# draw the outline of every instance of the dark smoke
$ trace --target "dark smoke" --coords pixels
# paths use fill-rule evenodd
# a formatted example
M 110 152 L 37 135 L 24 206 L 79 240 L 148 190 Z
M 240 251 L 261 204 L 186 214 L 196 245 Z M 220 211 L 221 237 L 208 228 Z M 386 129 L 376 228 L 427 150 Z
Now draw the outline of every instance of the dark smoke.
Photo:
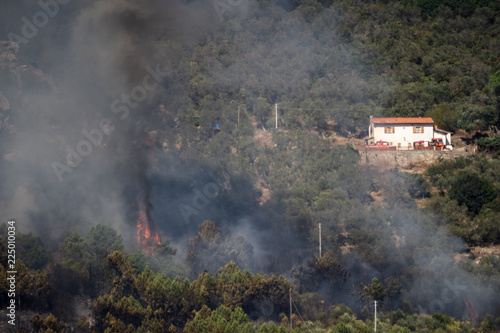
M 130 92 L 133 87 L 140 85 L 147 74 L 146 67 L 154 69 L 160 63 L 162 71 L 168 70 L 169 58 L 179 57 L 173 50 L 165 49 L 159 55 L 152 46 L 156 40 L 168 37 L 182 48 L 197 42 L 198 36 L 188 31 L 202 31 L 195 26 L 207 26 L 207 21 L 195 7 L 204 8 L 198 2 L 188 5 L 179 1 L 139 1 L 115 0 L 111 1 L 91 1 L 77 11 L 74 5 L 60 6 L 58 14 L 26 44 L 20 44 L 12 67 L 0 90 L 8 95 L 12 105 L 10 122 L 17 130 L 15 137 L 4 150 L 11 158 L 4 169 L 4 197 L 10 197 L 2 211 L 18 219 L 22 230 L 34 231 L 47 241 L 60 239 L 74 231 L 83 232 L 98 223 L 109 224 L 130 238 L 134 232 L 127 214 L 135 197 L 144 197 L 150 203 L 149 160 L 150 149 L 144 146 L 148 130 L 155 121 L 154 111 L 165 86 L 170 83 L 168 77 L 137 106 L 130 110 L 130 114 L 123 122 L 110 109 L 113 101 Z M 92 147 L 92 152 L 70 173 L 64 173 L 63 182 L 59 183 L 50 164 L 55 161 L 66 165 L 68 156 L 64 149 L 69 146 L 75 151 L 79 142 L 86 139 L 81 132 L 99 128 L 99 122 L 105 118 L 111 119 L 115 131 L 103 135 L 102 144 Z M 3 24 L 3 32 L 21 32 L 22 17 L 40 10 L 34 1 L 29 3 L 10 3 Z M 39 54 L 32 65 L 42 67 L 42 72 L 31 65 L 22 70 L 22 62 L 27 60 L 30 53 Z M 49 31 L 54 40 L 46 41 Z

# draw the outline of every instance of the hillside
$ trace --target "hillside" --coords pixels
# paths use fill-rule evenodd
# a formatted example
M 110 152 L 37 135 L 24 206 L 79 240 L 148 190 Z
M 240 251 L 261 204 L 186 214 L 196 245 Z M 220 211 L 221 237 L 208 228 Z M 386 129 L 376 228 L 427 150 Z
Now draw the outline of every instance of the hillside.
M 377 300 L 379 331 L 420 331 L 496 332 L 500 330 L 500 224 L 500 141 L 496 131 L 500 126 L 500 7 L 496 1 L 327 1 L 319 0 L 227 1 L 93 0 L 81 2 L 48 1 L 50 8 L 34 0 L 7 0 L 0 11 L 0 185 L 0 245 L 0 271 L 8 271 L 9 232 L 15 232 L 16 296 L 8 296 L 9 283 L 0 282 L 2 313 L 14 299 L 18 331 L 139 332 L 370 332 L 374 326 L 373 305 Z M 365 152 L 363 148 L 370 116 L 432 117 L 440 128 L 451 131 L 458 152 Z M 464 150 L 474 144 L 478 149 L 474 154 Z M 290 297 L 294 303 L 290 319 Z

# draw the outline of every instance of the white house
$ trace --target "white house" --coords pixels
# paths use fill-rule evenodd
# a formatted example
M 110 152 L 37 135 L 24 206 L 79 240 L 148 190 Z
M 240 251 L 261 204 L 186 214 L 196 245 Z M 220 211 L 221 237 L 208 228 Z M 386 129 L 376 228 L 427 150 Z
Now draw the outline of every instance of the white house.
M 378 141 L 387 141 L 392 146 L 396 146 L 399 148 L 412 148 L 414 143 L 414 142 L 423 141 L 429 142 L 434 138 L 442 138 L 443 142 L 446 146 L 451 145 L 451 133 L 446 131 L 437 129 L 435 128 L 433 119 L 428 117 L 396 118 L 376 118 L 370 117 L 369 134 L 369 140 Z

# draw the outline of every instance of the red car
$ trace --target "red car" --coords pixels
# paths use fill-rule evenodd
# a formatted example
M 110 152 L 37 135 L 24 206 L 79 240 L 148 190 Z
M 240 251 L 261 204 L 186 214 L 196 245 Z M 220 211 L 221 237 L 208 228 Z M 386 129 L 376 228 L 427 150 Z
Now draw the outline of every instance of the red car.
M 445 147 L 445 146 L 442 139 L 440 138 L 435 138 L 430 141 L 432 142 L 429 142 L 429 146 L 444 147 Z
M 368 144 L 365 146 L 367 149 L 374 150 L 396 150 L 396 147 L 394 146 L 390 146 L 388 142 L 386 141 L 378 141 L 374 144 Z

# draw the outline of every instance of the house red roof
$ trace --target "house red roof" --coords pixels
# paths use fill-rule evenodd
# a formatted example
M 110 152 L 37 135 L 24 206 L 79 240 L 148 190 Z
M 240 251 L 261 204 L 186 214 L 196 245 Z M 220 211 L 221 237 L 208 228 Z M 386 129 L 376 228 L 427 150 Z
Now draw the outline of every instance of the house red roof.
M 409 124 L 407 123 L 414 124 L 433 124 L 434 122 L 432 118 L 428 117 L 402 117 L 394 118 L 396 117 L 392 118 L 372 118 L 372 122 L 375 124 Z

